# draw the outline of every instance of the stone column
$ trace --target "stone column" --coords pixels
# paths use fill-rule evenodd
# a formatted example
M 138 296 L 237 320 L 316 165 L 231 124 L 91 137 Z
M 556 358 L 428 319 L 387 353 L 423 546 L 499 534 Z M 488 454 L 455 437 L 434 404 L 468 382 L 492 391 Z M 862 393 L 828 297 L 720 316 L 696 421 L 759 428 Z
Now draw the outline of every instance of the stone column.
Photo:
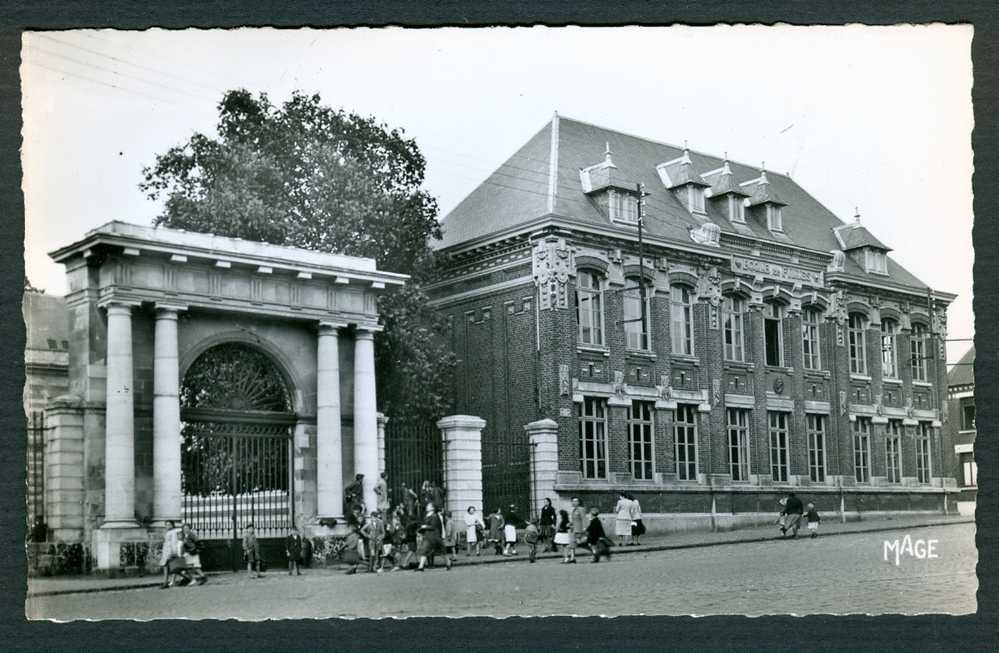
M 46 406 L 46 430 L 44 483 L 45 495 L 45 518 L 53 540 L 60 542 L 77 543 L 82 541 L 84 533 L 84 476 L 85 472 L 84 453 L 84 423 L 82 401 L 76 395 L 61 395 Z
M 178 348 L 177 316 L 179 308 L 159 305 L 156 310 L 154 345 L 153 434 L 153 519 L 159 526 L 169 519 L 179 524 L 182 514 L 181 485 L 181 461 Z
M 363 474 L 363 501 L 369 511 L 374 509 L 377 504 L 374 488 L 378 475 L 378 435 L 373 330 L 369 328 L 360 327 L 356 330 L 354 356 L 354 474 Z
M 437 427 L 441 430 L 444 447 L 444 482 L 446 490 L 446 508 L 454 515 L 464 515 L 469 506 L 474 506 L 483 513 L 481 433 L 486 424 L 485 420 L 475 416 L 461 415 L 452 415 L 443 418 L 437 422 Z
M 343 478 L 338 333 L 338 328 L 346 325 L 331 323 L 319 323 L 317 354 L 317 418 L 316 443 L 317 516 L 321 518 L 343 515 Z
M 531 498 L 532 504 L 530 512 L 532 516 L 539 514 L 545 498 L 550 498 L 557 504 L 554 488 L 558 473 L 558 425 L 553 419 L 544 419 L 524 425 L 531 447 L 530 469 L 531 473 Z
M 377 427 L 378 449 L 378 467 L 379 473 L 384 473 L 386 468 L 385 449 L 385 432 L 386 424 L 389 418 L 380 412 L 377 415 Z
M 115 302 L 107 306 L 107 382 L 105 458 L 105 517 L 102 528 L 134 528 L 138 525 L 134 517 L 135 507 L 133 370 L 131 305 Z

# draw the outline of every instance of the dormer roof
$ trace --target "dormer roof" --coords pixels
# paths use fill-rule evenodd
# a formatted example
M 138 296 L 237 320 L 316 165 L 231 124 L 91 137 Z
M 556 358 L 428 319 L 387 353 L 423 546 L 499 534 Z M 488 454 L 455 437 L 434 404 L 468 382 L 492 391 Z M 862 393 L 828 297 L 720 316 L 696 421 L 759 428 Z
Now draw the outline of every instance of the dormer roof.
M 722 168 L 703 175 L 706 179 L 711 181 L 710 197 L 719 197 L 728 194 L 738 195 L 744 197 L 749 197 L 750 193 L 746 192 L 739 184 L 736 180 L 727 159 L 723 163 Z
M 635 191 L 637 182 L 624 177 L 613 161 L 610 145 L 607 143 L 605 147 L 604 160 L 599 163 L 583 168 L 579 171 L 581 185 L 584 193 L 589 194 L 594 193 L 611 188 L 615 188 L 630 191 Z
M 675 159 L 659 164 L 657 168 L 667 188 L 671 190 L 690 184 L 705 187 L 711 186 L 694 170 L 688 149 L 684 148 L 682 155 Z
M 840 249 L 845 252 L 862 248 L 867 247 L 881 250 L 886 252 L 892 249 L 872 235 L 869 230 L 860 223 L 858 214 L 853 222 L 833 228 L 833 231 L 840 245 Z
M 766 170 L 762 169 L 759 178 L 748 183 L 753 185 L 753 191 L 748 202 L 750 207 L 766 204 L 772 204 L 782 206 L 789 205 L 777 193 L 768 181 Z

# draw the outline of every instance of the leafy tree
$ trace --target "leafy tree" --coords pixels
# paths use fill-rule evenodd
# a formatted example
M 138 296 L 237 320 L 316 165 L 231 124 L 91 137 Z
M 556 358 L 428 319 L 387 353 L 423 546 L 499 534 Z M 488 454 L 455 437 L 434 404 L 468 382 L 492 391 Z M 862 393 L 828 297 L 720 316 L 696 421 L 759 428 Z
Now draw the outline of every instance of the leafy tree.
M 256 96 L 242 89 L 227 91 L 218 106 L 217 138 L 200 134 L 156 157 L 155 165 L 145 168 L 140 188 L 153 200 L 164 199 L 164 209 L 154 222 L 159 225 L 330 252 L 374 258 L 380 268 L 412 275 L 411 284 L 386 292 L 379 301 L 385 329 L 376 339 L 379 403 L 387 413 L 438 417 L 448 408 L 449 374 L 454 365 L 454 354 L 433 335 L 443 329 L 442 317 L 427 307 L 427 297 L 420 287 L 432 271 L 433 254 L 427 243 L 441 237 L 436 202 L 422 187 L 426 162 L 414 141 L 370 118 L 324 106 L 319 96 L 296 93 L 278 108 L 262 93 Z

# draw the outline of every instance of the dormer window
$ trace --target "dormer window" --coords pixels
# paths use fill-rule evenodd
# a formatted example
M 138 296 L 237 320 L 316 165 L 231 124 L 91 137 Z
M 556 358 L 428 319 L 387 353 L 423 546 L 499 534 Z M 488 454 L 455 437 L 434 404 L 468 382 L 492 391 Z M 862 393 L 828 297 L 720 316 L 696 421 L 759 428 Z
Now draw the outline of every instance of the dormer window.
M 887 266 L 887 257 L 885 252 L 872 248 L 867 248 L 865 252 L 865 270 L 869 273 L 888 275 Z
M 637 198 L 628 193 L 617 190 L 609 190 L 609 211 L 611 220 L 630 223 L 631 224 L 637 224 L 638 220 L 638 207 Z
M 705 204 L 704 189 L 694 184 L 688 184 L 688 208 L 691 213 L 696 213 L 705 214 Z
M 779 205 L 770 203 L 766 205 L 767 230 L 781 232 L 783 231 L 782 220 L 782 207 Z
M 728 217 L 731 222 L 745 223 L 745 210 L 744 199 L 740 196 L 731 193 L 727 198 L 728 202 Z

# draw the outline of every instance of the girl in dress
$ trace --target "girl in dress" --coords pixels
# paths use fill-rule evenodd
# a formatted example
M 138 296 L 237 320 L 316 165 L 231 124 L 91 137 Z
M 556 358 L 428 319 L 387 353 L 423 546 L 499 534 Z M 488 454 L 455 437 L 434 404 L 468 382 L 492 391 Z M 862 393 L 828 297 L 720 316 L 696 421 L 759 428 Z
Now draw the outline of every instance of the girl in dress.
M 632 533 L 631 526 L 632 519 L 631 514 L 631 502 L 622 491 L 619 496 L 615 509 L 616 514 L 615 527 L 615 533 L 619 540 L 619 545 L 623 546 L 630 543 Z
M 503 533 L 505 544 L 503 555 L 508 556 L 516 555 L 517 527 L 523 525 L 522 521 L 516 513 L 515 505 L 511 504 L 504 518 L 504 522 Z
M 562 564 L 575 563 L 575 547 L 574 536 L 568 512 L 564 509 L 559 511 L 559 521 L 554 538 L 554 544 L 562 547 L 563 557 Z
M 631 502 L 630 510 L 631 520 L 631 526 L 632 544 L 636 545 L 640 545 L 640 537 L 647 531 L 642 520 L 642 513 L 639 501 L 632 495 L 628 494 L 627 496 Z
M 199 552 L 201 548 L 200 542 L 196 536 L 190 524 L 185 523 L 183 526 L 182 537 L 182 549 L 186 568 L 195 578 L 196 582 L 200 585 L 207 582 L 207 578 L 201 570 L 201 564 Z
M 474 506 L 469 506 L 466 513 L 464 520 L 466 528 L 466 536 L 467 544 L 466 555 L 470 556 L 474 546 L 475 556 L 480 556 L 480 545 L 481 533 L 485 530 L 485 525 L 480 515 Z
M 505 520 L 500 509 L 498 509 L 488 517 L 488 523 L 489 533 L 488 542 L 493 546 L 495 555 L 499 555 L 503 553 L 503 544 Z

